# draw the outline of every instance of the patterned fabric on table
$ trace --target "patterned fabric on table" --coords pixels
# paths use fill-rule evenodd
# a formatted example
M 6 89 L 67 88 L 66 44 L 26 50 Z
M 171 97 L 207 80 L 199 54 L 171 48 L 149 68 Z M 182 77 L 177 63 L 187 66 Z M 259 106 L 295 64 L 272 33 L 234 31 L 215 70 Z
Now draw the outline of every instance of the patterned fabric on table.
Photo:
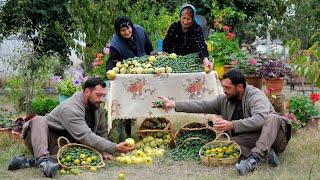
M 164 96 L 176 101 L 189 100 L 197 100 L 210 99 L 223 92 L 220 82 L 215 71 L 208 74 L 201 72 L 198 73 L 182 73 L 162 74 L 158 75 L 154 74 L 118 74 L 114 81 L 110 81 L 108 105 L 108 127 L 112 128 L 112 120 L 117 119 L 125 119 L 143 117 L 162 117 L 167 115 L 182 114 L 172 111 L 168 112 L 162 109 L 152 108 L 152 102 L 158 99 L 159 96 Z

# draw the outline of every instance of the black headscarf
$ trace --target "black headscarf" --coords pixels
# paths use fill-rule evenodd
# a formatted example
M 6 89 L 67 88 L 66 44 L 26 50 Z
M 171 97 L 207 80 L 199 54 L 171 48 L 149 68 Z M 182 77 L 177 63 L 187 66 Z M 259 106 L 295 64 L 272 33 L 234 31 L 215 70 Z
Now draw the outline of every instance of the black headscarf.
M 128 27 L 131 26 L 133 33 L 134 31 L 134 27 L 132 21 L 130 20 L 131 19 L 125 16 L 119 16 L 119 17 L 115 19 L 114 26 L 115 32 L 121 37 L 122 37 L 120 33 L 120 29 L 124 27 Z
M 133 39 L 134 38 L 127 39 L 123 38 L 121 34 L 120 33 L 120 29 L 124 27 L 128 27 L 131 26 L 132 30 L 132 37 L 133 35 L 135 30 L 132 22 L 129 17 L 124 16 L 120 16 L 115 20 L 114 25 L 114 27 L 117 35 L 123 39 L 127 44 L 132 51 L 137 55 L 137 48 L 136 44 Z

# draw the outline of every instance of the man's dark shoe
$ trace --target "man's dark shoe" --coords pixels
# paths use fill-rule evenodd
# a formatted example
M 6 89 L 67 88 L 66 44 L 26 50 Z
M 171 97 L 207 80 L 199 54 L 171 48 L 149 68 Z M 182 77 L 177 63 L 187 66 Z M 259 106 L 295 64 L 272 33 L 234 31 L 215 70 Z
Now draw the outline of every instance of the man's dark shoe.
M 245 175 L 250 172 L 254 171 L 260 163 L 261 161 L 261 156 L 255 153 L 252 153 L 246 160 L 242 160 L 238 163 L 236 164 L 236 168 L 240 176 L 241 175 Z
M 11 159 L 8 166 L 8 170 L 16 170 L 25 168 L 34 167 L 35 165 L 35 160 L 28 158 L 24 155 L 19 155 L 19 156 L 11 158 Z
M 277 155 L 271 147 L 266 157 L 267 162 L 270 166 L 275 167 L 279 166 L 281 162 L 280 161 Z
M 57 163 L 52 162 L 47 158 L 42 158 L 39 162 L 38 160 L 38 165 L 42 170 L 45 176 L 51 178 L 53 178 L 57 173 L 59 168 L 59 164 Z

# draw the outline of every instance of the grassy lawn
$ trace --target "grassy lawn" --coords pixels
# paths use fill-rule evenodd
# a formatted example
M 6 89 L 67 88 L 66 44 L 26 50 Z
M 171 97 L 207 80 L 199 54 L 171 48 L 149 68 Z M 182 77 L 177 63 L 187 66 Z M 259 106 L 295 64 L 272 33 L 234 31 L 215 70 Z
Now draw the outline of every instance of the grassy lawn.
M 241 177 L 238 176 L 234 166 L 222 167 L 208 167 L 198 162 L 179 161 L 177 162 L 164 158 L 155 160 L 154 164 L 149 166 L 145 165 L 135 166 L 122 166 L 109 162 L 106 167 L 95 173 L 85 172 L 78 176 L 68 175 L 62 176 L 58 175 L 55 179 L 84 179 L 88 180 L 95 179 L 117 179 L 117 175 L 122 171 L 125 173 L 126 179 L 209 179 L 282 179 L 320 179 L 320 130 L 310 130 L 308 131 L 301 131 L 294 135 L 285 151 L 280 157 L 283 163 L 280 167 L 274 168 L 263 165 L 255 172 L 247 176 Z M 22 142 L 18 142 L 11 137 L 1 134 L 0 139 L 0 179 L 46 179 L 41 173 L 39 169 L 35 168 L 20 170 L 13 172 L 7 171 L 7 164 L 10 157 L 16 155 L 24 153 L 30 155 Z

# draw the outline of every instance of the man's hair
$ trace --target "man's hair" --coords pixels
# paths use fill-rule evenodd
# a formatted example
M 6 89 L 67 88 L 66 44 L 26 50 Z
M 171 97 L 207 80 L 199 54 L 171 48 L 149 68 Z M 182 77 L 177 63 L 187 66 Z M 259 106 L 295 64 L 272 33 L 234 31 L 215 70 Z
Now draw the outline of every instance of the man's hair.
M 97 77 L 92 77 L 94 78 L 91 78 L 85 81 L 83 88 L 84 91 L 86 88 L 92 89 L 96 87 L 97 85 L 101 85 L 104 89 L 106 87 L 106 83 L 104 81 Z
M 232 70 L 231 70 L 224 74 L 222 79 L 230 79 L 233 85 L 235 85 L 242 84 L 244 89 L 245 87 L 246 89 L 246 81 L 245 76 L 239 71 L 234 69 Z

